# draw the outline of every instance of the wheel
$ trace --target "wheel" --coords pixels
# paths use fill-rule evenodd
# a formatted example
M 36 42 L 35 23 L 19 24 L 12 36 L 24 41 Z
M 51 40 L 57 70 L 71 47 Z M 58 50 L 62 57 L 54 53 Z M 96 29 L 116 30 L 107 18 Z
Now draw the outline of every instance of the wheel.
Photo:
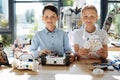
M 15 69 L 16 68 L 16 64 L 15 59 L 12 63 L 12 68 Z
M 39 66 L 37 62 L 35 61 L 34 60 L 32 71 L 36 71 L 36 73 L 39 69 Z
M 44 65 L 46 64 L 46 56 L 47 55 L 43 54 L 41 56 L 41 64 Z
M 66 66 L 69 66 L 70 64 L 70 54 L 66 54 L 65 63 Z

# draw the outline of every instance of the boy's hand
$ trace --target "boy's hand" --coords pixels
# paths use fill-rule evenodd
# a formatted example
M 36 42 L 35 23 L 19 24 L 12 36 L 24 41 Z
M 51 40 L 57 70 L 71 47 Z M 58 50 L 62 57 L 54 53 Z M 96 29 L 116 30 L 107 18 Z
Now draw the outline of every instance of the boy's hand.
M 50 50 L 44 49 L 45 50 L 41 50 L 39 53 L 39 55 L 44 54 L 50 54 L 52 52 Z
M 96 53 L 97 54 L 104 58 L 108 57 L 107 56 L 107 50 L 104 48 L 99 49 Z
M 70 53 L 70 62 L 73 63 L 74 61 L 74 57 L 75 59 L 74 53 Z

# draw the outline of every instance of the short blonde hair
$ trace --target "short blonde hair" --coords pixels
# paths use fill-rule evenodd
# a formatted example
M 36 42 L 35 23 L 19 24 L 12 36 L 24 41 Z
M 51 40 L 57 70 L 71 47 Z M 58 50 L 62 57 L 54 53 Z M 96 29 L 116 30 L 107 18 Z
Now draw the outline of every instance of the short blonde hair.
M 97 10 L 95 6 L 93 5 L 84 5 L 81 10 L 81 12 L 82 14 L 84 10 L 89 9 L 95 10 L 95 11 L 97 15 Z

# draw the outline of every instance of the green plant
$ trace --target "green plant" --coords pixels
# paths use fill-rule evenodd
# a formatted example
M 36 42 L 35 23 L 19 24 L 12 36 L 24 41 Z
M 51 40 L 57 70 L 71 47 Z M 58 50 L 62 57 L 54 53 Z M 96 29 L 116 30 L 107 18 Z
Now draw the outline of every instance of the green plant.
M 62 0 L 63 6 L 73 6 L 73 0 Z
M 8 21 L 3 14 L 0 14 L 0 26 L 3 27 L 3 28 L 8 26 Z
M 29 29 L 31 30 L 30 31 L 28 35 L 26 36 L 30 39 L 32 39 L 32 38 L 34 35 L 37 30 L 38 32 L 38 21 L 36 20 L 33 27 Z
M 12 43 L 12 36 L 11 35 L 3 34 L 2 34 L 0 39 L 1 43 L 2 41 L 5 47 L 7 46 L 10 46 Z

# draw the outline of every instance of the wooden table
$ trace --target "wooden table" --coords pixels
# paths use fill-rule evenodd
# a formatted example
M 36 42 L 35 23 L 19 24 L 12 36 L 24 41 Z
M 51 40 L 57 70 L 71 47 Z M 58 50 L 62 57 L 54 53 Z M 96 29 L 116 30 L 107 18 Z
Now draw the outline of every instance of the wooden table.
M 120 47 L 116 47 L 110 44 L 108 44 L 108 51 L 120 51 Z
M 44 66 L 40 65 L 40 67 L 39 72 L 35 72 L 28 70 L 19 70 L 6 67 L 0 68 L 0 80 L 120 80 L 120 72 L 116 71 L 117 70 L 111 71 L 106 71 L 105 70 L 104 75 L 100 76 L 94 76 L 90 73 L 93 72 L 90 70 L 94 67 L 90 64 L 96 61 L 98 62 L 100 60 L 79 60 L 81 61 L 77 61 L 72 64 L 71 65 L 67 67 L 68 66 Z M 112 55 L 112 52 L 108 52 L 111 53 Z

